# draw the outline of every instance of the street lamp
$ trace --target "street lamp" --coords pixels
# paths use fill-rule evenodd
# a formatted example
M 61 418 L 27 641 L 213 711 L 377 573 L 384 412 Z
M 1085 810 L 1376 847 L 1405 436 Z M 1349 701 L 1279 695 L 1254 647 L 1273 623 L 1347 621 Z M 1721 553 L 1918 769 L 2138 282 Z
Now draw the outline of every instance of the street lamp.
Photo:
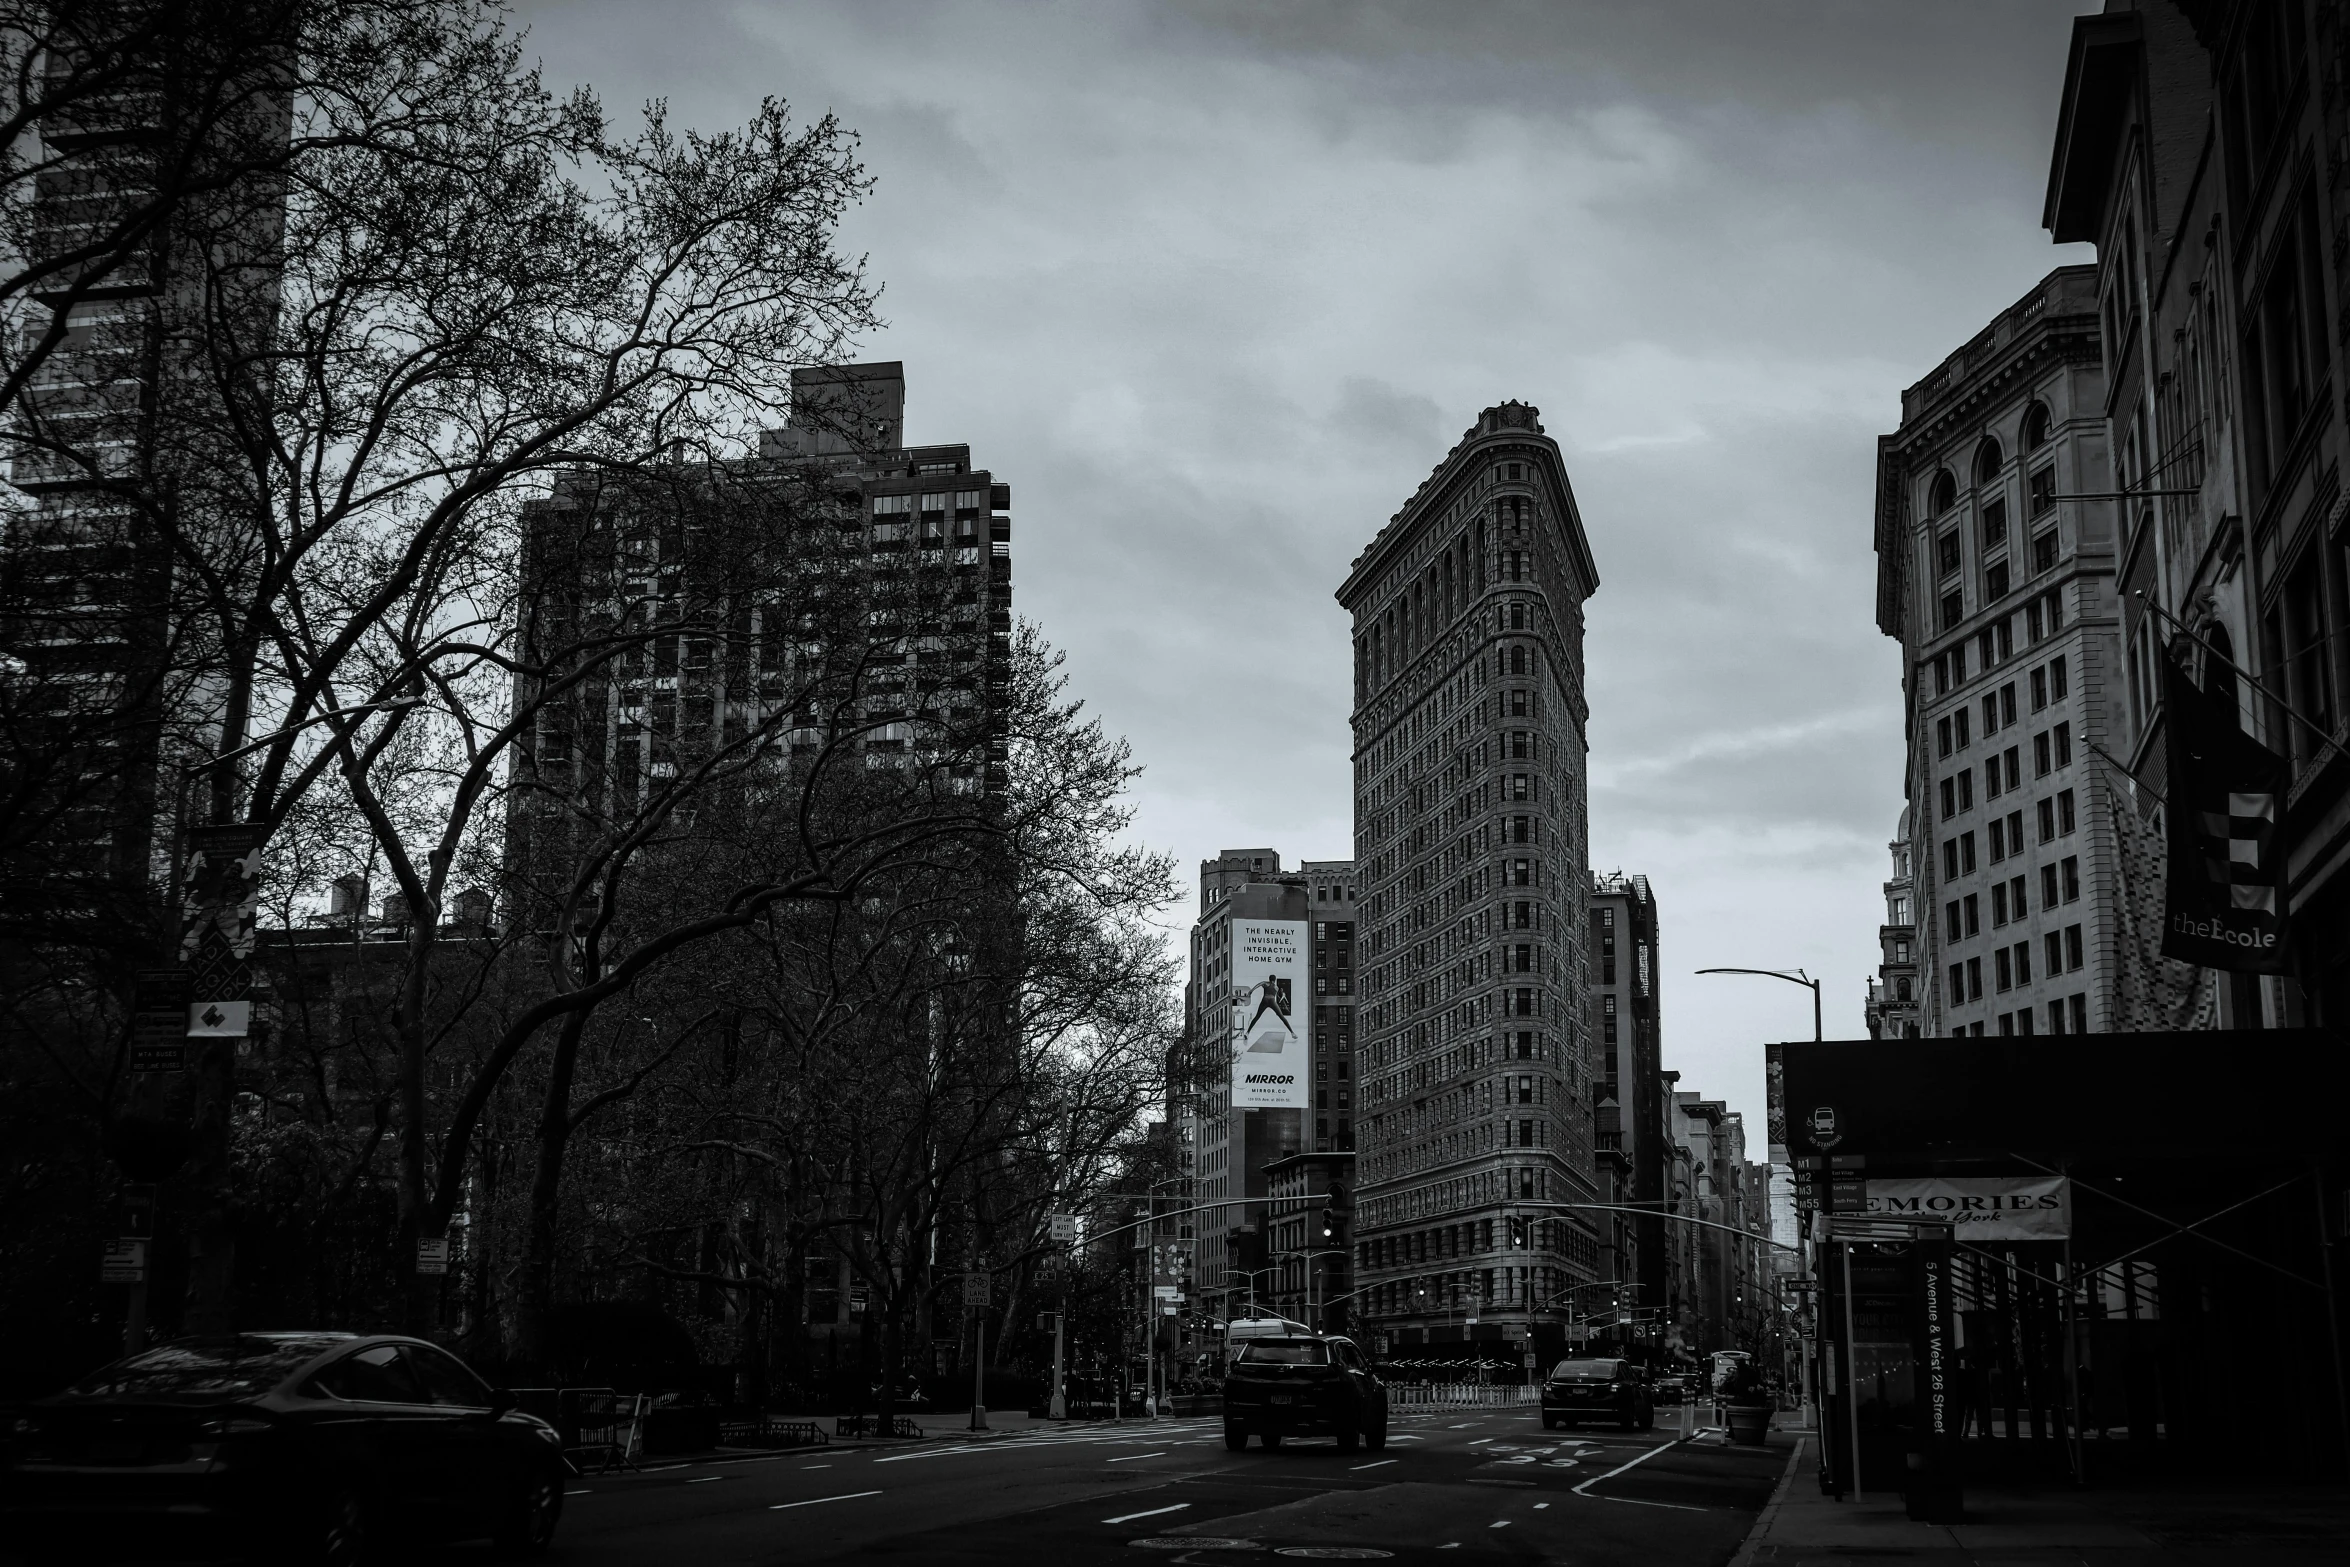
M 1824 1038 L 1821 1022 L 1821 980 L 1808 976 L 1802 968 L 1791 971 L 1763 970 L 1733 967 L 1715 967 L 1696 970 L 1696 974 L 1733 974 L 1771 977 L 1806 986 L 1812 990 L 1814 1004 L 1815 1042 Z

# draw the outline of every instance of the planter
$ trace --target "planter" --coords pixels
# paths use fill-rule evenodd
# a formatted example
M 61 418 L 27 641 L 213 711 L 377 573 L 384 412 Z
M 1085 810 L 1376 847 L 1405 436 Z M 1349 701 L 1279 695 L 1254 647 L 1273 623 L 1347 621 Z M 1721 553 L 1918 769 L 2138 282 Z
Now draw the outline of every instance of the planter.
M 1731 1405 L 1726 1408 L 1725 1419 L 1731 1441 L 1747 1445 L 1761 1445 L 1765 1442 L 1772 1413 L 1770 1406 L 1763 1404 L 1750 1405 Z

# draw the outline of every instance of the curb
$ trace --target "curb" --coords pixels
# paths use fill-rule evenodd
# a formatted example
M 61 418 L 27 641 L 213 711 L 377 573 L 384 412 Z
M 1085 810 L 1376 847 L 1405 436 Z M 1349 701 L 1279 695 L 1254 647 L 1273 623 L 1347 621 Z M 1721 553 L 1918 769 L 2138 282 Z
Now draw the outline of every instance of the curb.
M 1770 1499 L 1729 1563 L 1727 1567 L 1751 1567 L 1765 1537 L 1775 1522 L 1777 1513 L 1790 1491 L 1809 1437 L 1799 1436 L 1790 1455 L 1787 1466 Z

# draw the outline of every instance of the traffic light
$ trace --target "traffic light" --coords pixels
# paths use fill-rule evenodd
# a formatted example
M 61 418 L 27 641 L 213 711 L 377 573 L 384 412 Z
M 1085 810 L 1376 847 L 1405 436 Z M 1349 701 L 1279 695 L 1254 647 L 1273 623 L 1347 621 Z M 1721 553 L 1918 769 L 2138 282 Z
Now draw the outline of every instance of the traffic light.
M 1508 1245 L 1513 1248 L 1525 1248 L 1528 1243 L 1528 1228 L 1529 1222 L 1525 1217 L 1513 1215 L 1508 1218 Z

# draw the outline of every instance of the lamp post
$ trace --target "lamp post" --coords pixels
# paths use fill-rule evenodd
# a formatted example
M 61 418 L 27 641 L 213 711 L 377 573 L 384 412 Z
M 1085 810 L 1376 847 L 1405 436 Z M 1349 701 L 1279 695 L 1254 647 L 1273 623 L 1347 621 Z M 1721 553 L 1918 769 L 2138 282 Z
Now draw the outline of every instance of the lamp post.
M 1767 970 L 1733 967 L 1711 967 L 1695 971 L 1699 975 L 1716 974 L 1751 975 L 1776 978 L 1808 987 L 1812 992 L 1814 1004 L 1815 1042 L 1823 1039 L 1821 1015 L 1821 980 L 1808 976 L 1802 968 L 1789 971 Z

